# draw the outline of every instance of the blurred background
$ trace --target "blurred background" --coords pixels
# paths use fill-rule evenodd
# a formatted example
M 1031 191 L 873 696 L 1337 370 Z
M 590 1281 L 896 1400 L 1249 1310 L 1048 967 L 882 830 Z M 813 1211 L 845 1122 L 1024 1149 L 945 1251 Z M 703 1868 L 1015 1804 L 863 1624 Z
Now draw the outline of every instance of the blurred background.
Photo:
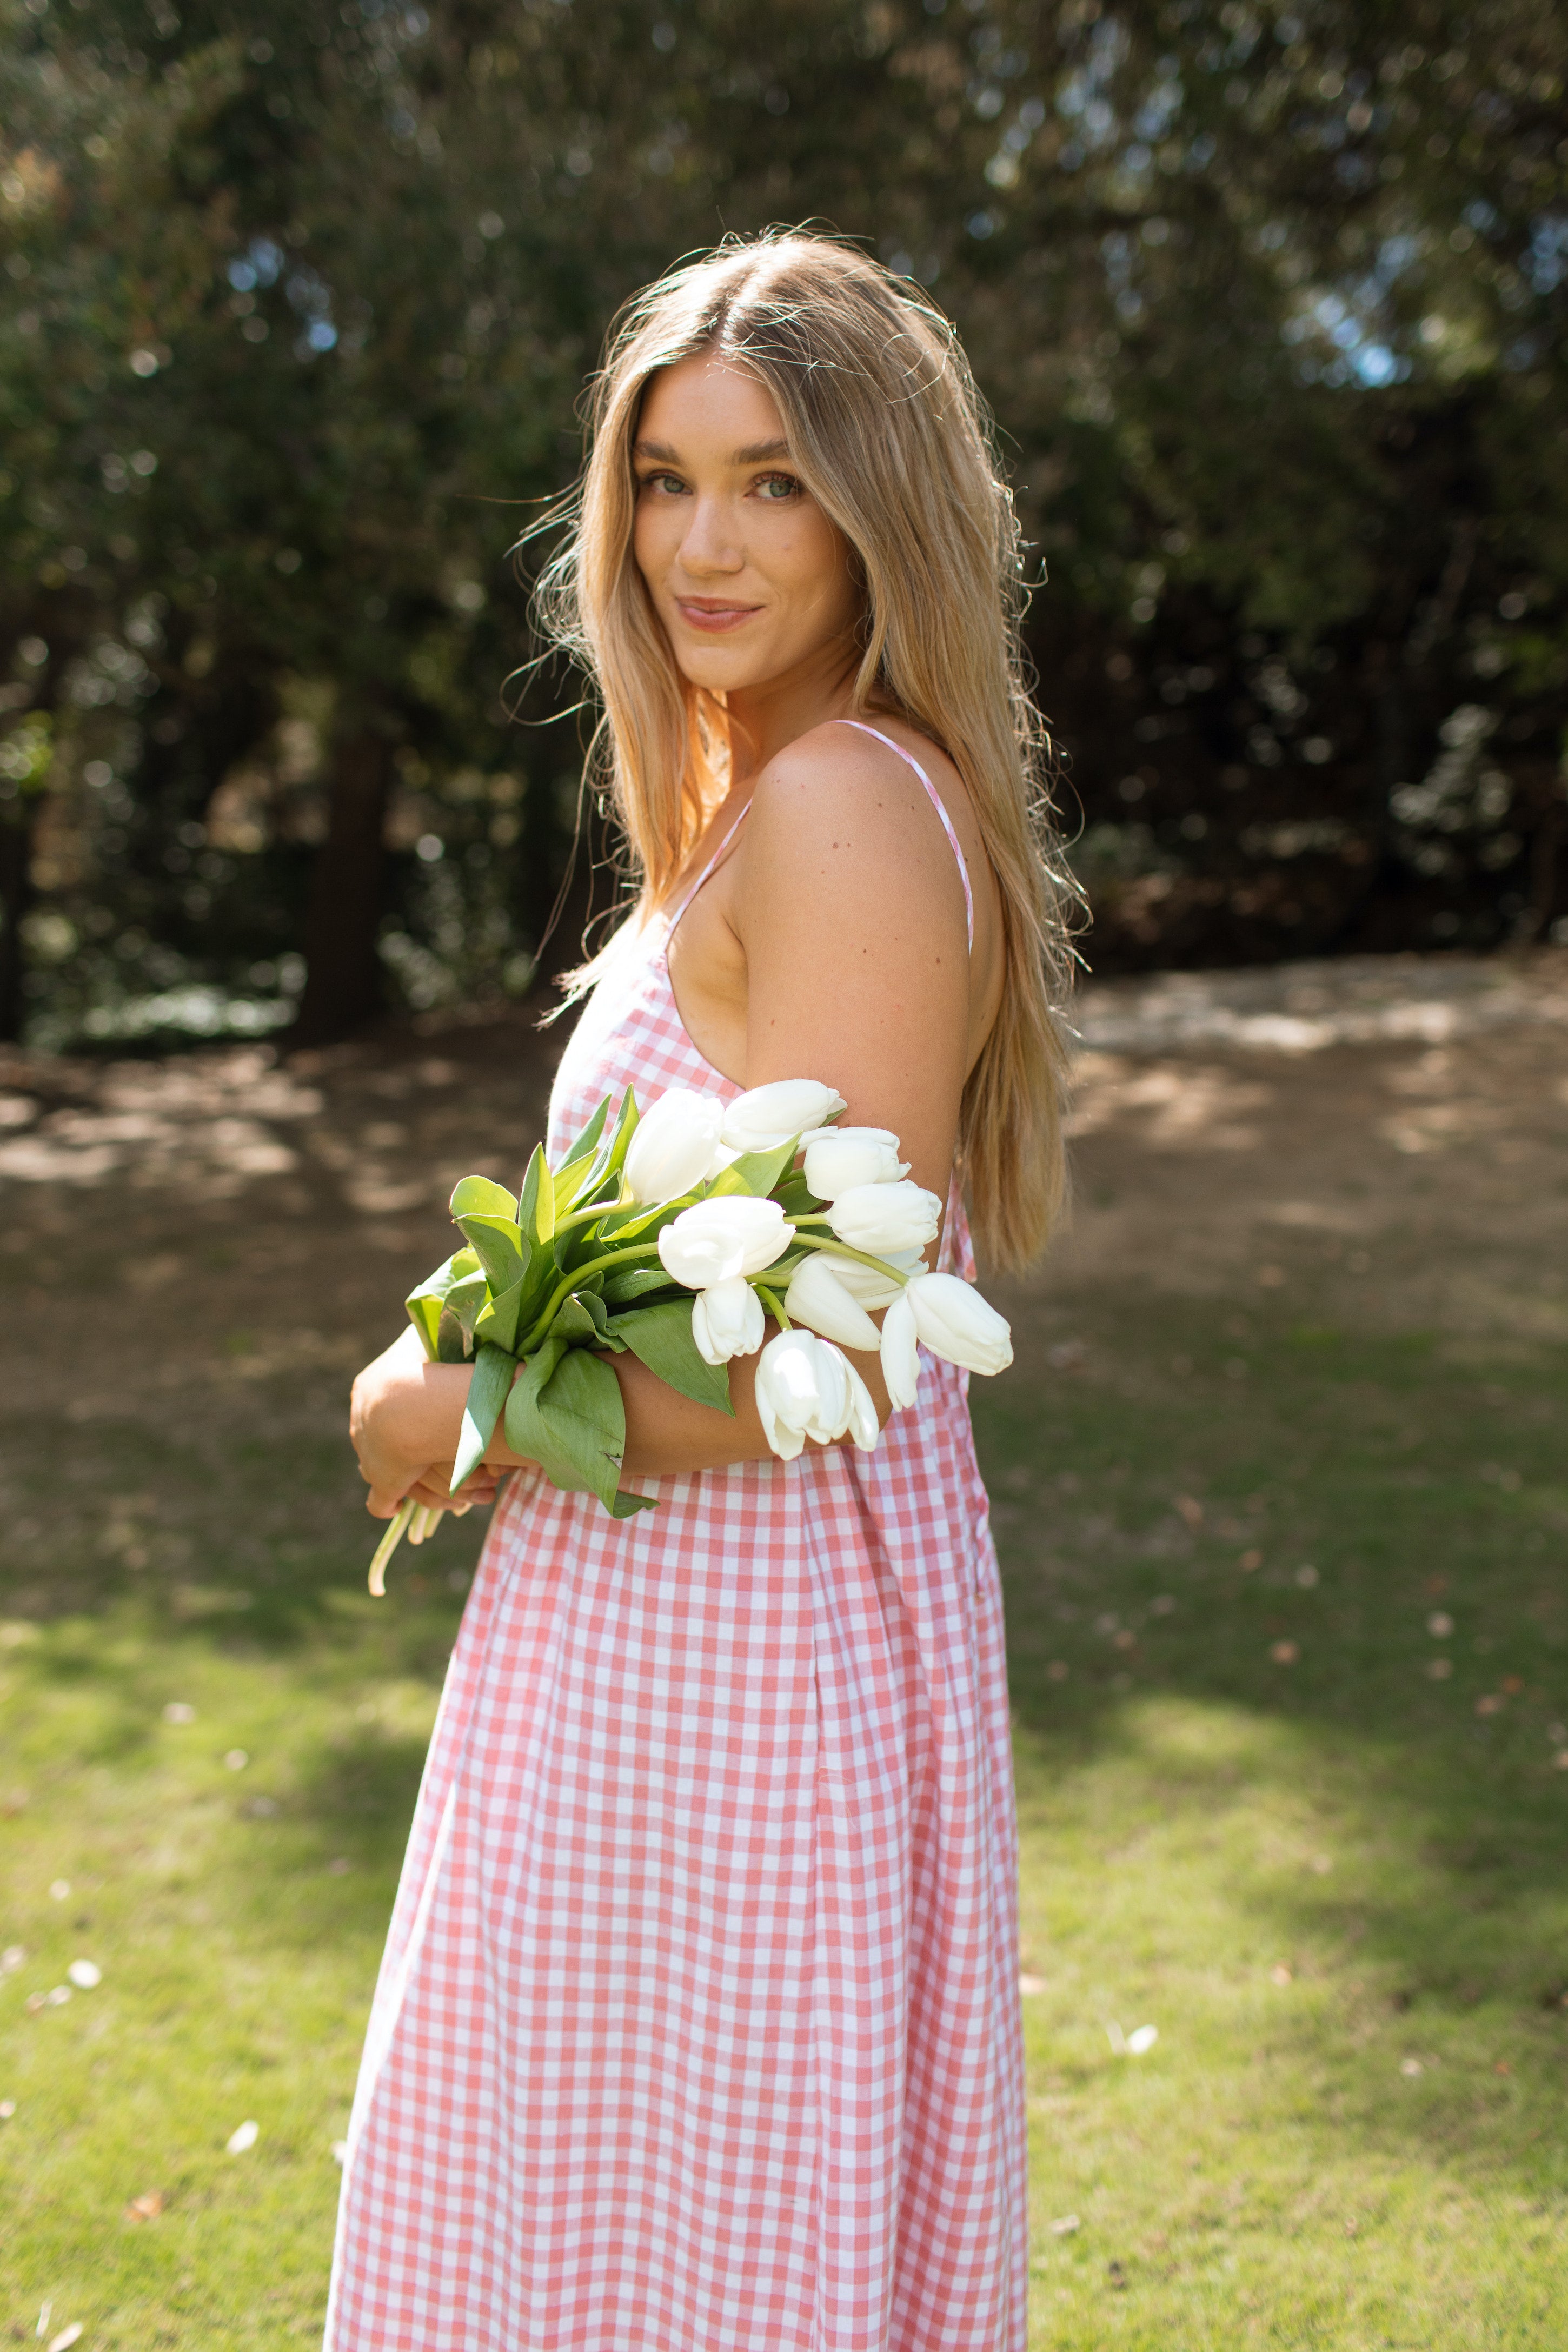
M 579 461 L 579 393 L 614 306 L 678 255 L 776 221 L 832 225 L 929 289 L 957 321 L 998 416 L 1030 543 L 1032 658 L 1067 761 L 1066 818 L 1095 915 L 1086 950 L 1096 972 L 1545 940 L 1563 924 L 1568 449 L 1563 331 L 1568 264 L 1568 26 L 1524 0 L 1254 6 L 1242 0 L 468 0 L 427 10 L 372 0 L 4 0 L 0 74 L 0 1034 L 50 1048 L 191 1034 L 339 1038 L 379 1011 L 489 1004 L 529 992 L 569 856 L 584 731 L 576 683 L 557 667 L 526 674 L 528 555 L 509 553 Z M 583 859 L 545 961 L 573 961 L 584 919 Z
M 1560 2348 L 1568 2084 L 1568 802 L 1567 17 L 1523 0 L 463 0 L 394 9 L 383 0 L 0 0 L 0 2335 L 60 2352 L 319 2342 L 348 2104 L 425 1749 L 484 1530 L 479 1514 L 399 1554 L 379 1602 L 344 1402 L 448 1240 L 450 1188 L 473 1170 L 515 1183 L 542 1125 L 561 1033 L 536 1024 L 610 884 L 598 812 L 572 866 L 587 718 L 568 674 L 530 663 L 528 530 L 579 463 L 579 394 L 614 306 L 679 255 L 772 222 L 831 224 L 925 286 L 958 321 L 997 416 L 1030 542 L 1030 648 L 1064 758 L 1063 817 L 1092 909 L 1078 1026 L 1071 1226 L 1037 1274 L 1003 1286 L 1016 1362 L 973 1401 L 1007 1605 L 1031 2147 L 1030 2341 L 1040 2352 Z

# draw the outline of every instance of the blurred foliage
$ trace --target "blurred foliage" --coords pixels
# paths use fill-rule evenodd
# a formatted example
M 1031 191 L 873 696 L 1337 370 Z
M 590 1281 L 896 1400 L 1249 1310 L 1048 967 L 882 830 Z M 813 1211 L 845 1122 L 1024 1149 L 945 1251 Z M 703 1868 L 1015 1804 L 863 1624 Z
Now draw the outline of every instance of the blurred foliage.
M 1066 752 L 1097 967 L 1538 937 L 1563 920 L 1568 482 L 1563 319 L 1568 257 L 1568 21 L 1518 0 L 1292 0 L 1288 9 L 1197 0 L 795 0 L 787 10 L 710 0 L 458 0 L 426 10 L 371 0 L 0 0 L 0 1028 L 40 1040 L 287 1020 L 304 981 L 308 1034 L 331 1035 L 390 999 L 425 1006 L 526 988 L 567 866 L 584 730 L 571 680 L 527 662 L 526 596 L 507 551 L 575 466 L 577 396 L 614 304 L 679 253 L 778 220 L 831 223 L 930 287 L 958 320 L 1000 419 L 1032 541 L 1050 572 L 1030 616 L 1042 695 Z M 581 860 L 553 952 L 573 954 L 584 914 Z

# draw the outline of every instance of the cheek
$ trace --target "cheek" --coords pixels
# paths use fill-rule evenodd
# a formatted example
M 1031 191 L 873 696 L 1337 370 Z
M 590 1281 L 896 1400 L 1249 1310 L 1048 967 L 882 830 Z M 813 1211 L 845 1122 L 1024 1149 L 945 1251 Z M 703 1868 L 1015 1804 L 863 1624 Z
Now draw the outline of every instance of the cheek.
M 778 552 L 780 574 L 787 574 L 790 585 L 819 607 L 855 604 L 857 596 L 849 551 L 840 534 L 820 512 L 807 509 L 791 518 L 790 528 L 782 534 Z
M 679 530 L 673 527 L 670 509 L 640 499 L 635 511 L 631 550 L 637 568 L 651 585 L 667 566 L 672 551 L 679 541 Z

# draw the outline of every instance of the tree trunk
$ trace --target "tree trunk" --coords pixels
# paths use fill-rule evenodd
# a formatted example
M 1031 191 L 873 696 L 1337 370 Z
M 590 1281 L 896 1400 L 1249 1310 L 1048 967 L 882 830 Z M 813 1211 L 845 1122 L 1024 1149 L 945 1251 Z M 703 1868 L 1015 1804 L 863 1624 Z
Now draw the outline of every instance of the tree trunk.
M 0 823 L 0 1042 L 19 1042 L 22 1036 L 26 1017 L 25 977 L 26 964 L 21 926 L 32 902 L 31 863 L 33 819 L 38 803 L 36 798 L 24 799 L 18 813 Z
M 375 1017 L 383 1005 L 382 971 L 377 948 L 384 869 L 384 830 L 393 780 L 392 742 L 368 723 L 337 739 L 333 752 L 328 835 L 315 860 L 304 938 L 307 978 L 299 1013 L 289 1034 L 290 1045 L 315 1045 L 341 1040 Z

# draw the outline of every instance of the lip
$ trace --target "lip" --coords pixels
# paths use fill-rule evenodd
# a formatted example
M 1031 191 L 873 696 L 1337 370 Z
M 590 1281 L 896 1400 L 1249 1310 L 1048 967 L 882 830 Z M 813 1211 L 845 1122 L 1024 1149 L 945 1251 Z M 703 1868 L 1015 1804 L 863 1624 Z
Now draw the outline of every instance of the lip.
M 717 600 L 691 600 L 679 597 L 674 601 L 684 621 L 691 627 L 707 634 L 724 634 L 733 631 L 756 615 L 763 609 L 756 605 L 721 602 Z

